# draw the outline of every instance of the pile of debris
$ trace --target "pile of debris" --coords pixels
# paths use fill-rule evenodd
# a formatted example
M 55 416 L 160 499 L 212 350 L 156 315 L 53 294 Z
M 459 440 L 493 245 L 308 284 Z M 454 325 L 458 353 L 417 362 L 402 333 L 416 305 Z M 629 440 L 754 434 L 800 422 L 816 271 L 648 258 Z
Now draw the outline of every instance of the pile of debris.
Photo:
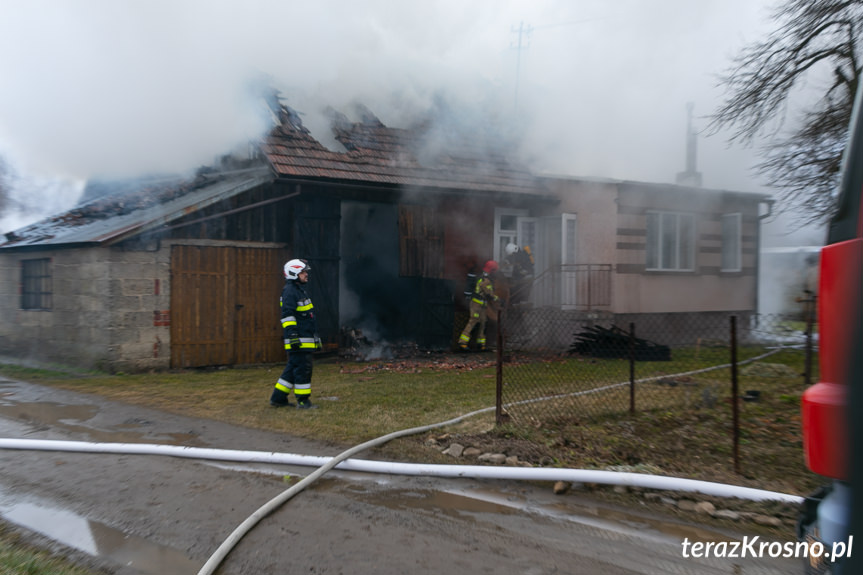
M 493 359 L 473 358 L 447 354 L 440 354 L 432 358 L 426 359 L 411 359 L 365 362 L 358 363 L 355 368 L 346 365 L 340 366 L 340 373 L 359 374 L 381 372 L 412 373 L 422 373 L 426 371 L 471 371 L 479 369 L 493 369 L 496 363 Z M 494 377 L 494 373 L 490 373 L 487 377 Z
M 627 359 L 631 357 L 636 361 L 669 361 L 671 356 L 669 347 L 636 337 L 632 337 L 630 333 L 615 326 L 608 328 L 597 326 L 592 326 L 579 333 L 575 334 L 575 340 L 568 353 L 600 358 L 610 358 Z

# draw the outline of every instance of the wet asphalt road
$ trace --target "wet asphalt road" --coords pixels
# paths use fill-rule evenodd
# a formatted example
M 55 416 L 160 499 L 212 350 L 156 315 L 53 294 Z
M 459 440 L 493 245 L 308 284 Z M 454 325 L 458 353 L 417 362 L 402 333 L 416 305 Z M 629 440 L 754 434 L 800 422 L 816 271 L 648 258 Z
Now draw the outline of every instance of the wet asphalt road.
M 217 573 L 320 573 L 367 574 L 478 573 L 543 575 L 552 573 L 653 574 L 801 574 L 800 559 L 684 557 L 682 542 L 740 542 L 750 533 L 734 533 L 599 503 L 576 491 L 564 496 L 553 496 L 550 486 L 488 480 L 413 478 L 333 472 L 261 521 L 230 554 Z M 224 463 L 153 455 L 96 454 L 0 449 L 0 516 L 36 540 L 89 565 L 120 574 L 194 574 L 242 520 L 313 469 L 276 465 Z M 150 443 L 333 456 L 343 450 L 336 446 L 144 409 L 85 395 L 0 378 L 0 437 L 131 443 Z

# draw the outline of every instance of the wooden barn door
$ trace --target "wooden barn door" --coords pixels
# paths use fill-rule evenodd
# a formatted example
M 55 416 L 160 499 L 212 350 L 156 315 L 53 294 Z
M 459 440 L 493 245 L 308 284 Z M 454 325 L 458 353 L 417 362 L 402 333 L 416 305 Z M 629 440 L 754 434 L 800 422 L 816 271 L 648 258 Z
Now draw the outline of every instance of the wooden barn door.
M 199 246 L 173 246 L 171 258 L 171 367 L 178 368 L 280 362 L 285 356 L 278 319 L 278 300 L 282 284 L 283 250 L 272 249 Z
M 252 364 L 284 362 L 286 357 L 280 322 L 279 299 L 284 284 L 283 267 L 286 260 L 283 249 L 236 248 L 236 287 L 234 295 L 234 322 L 235 364 Z

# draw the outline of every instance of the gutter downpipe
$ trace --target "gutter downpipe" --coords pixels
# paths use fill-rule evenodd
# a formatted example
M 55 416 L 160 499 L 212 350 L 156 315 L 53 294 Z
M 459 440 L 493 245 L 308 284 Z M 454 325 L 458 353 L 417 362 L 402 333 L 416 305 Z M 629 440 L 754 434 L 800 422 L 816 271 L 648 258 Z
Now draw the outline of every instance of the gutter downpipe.
M 760 312 L 759 303 L 760 279 L 761 249 L 761 243 L 762 233 L 761 226 L 762 222 L 773 215 L 773 208 L 775 201 L 771 197 L 760 202 L 766 204 L 767 208 L 767 213 L 758 215 L 758 225 L 756 231 L 756 249 L 755 300 L 753 308 L 757 316 Z

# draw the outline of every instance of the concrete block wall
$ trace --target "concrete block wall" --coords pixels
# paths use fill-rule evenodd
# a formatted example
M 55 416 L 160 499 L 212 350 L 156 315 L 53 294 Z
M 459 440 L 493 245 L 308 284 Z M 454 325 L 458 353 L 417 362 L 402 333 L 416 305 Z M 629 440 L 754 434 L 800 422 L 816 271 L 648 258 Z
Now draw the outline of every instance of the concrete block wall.
M 107 257 L 113 282 L 110 331 L 112 354 L 110 370 L 135 372 L 166 369 L 170 367 L 170 247 L 161 247 L 150 250 L 128 250 L 121 247 L 109 248 Z
M 0 255 L 0 314 L 11 320 L 0 322 L 0 355 L 43 363 L 61 364 L 113 372 L 169 368 L 170 359 L 170 326 L 169 317 L 170 289 L 169 250 L 135 251 L 114 247 L 93 248 L 7 253 Z M 52 310 L 21 310 L 21 260 L 50 258 L 52 279 Z
M 107 360 L 107 340 L 104 336 L 105 315 L 104 310 L 108 274 L 105 264 L 95 259 L 88 250 L 43 250 L 2 254 L 0 258 L 0 313 L 11 320 L 0 325 L 0 354 L 21 360 L 72 365 L 91 368 Z M 26 310 L 21 307 L 22 260 L 50 259 L 52 294 L 51 310 Z

